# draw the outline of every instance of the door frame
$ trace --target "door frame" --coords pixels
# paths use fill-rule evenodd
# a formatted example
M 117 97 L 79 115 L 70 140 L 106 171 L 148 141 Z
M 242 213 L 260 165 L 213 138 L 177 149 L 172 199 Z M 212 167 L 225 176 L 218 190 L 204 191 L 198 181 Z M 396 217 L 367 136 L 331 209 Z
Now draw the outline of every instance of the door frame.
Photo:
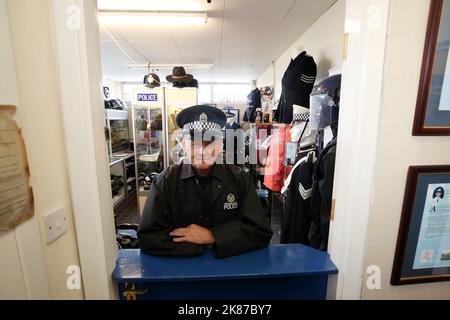
M 104 300 L 117 298 L 117 291 L 111 275 L 114 268 L 118 252 L 115 236 L 115 231 L 108 163 L 109 163 L 106 141 L 104 131 L 104 105 L 102 95 L 102 79 L 100 41 L 97 19 L 97 2 L 89 0 L 51 0 L 52 26 L 59 79 L 58 91 L 61 103 L 61 112 L 74 218 L 84 292 L 86 299 Z

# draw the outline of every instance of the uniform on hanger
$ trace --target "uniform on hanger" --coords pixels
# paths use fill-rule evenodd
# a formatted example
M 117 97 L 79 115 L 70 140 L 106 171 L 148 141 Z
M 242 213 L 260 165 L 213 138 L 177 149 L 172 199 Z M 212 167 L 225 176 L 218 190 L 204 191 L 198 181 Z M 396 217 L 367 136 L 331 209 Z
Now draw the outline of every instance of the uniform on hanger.
M 306 157 L 297 162 L 293 170 L 287 191 L 285 193 L 286 196 L 281 220 L 281 244 L 298 243 L 309 246 L 310 245 L 308 237 L 311 225 L 311 219 L 312 213 L 311 200 L 313 181 L 314 162 Z
M 294 59 L 292 59 L 286 71 L 282 80 L 282 92 L 279 104 L 277 110 L 274 114 L 274 120 L 280 123 L 289 124 L 293 121 L 293 105 L 295 104 L 307 108 L 310 106 L 310 95 L 313 89 L 317 74 L 317 66 L 313 57 L 309 56 L 305 51 Z
M 285 167 L 286 141 L 290 141 L 290 127 L 279 127 L 274 130 L 270 144 L 270 145 L 264 171 L 264 185 L 272 191 L 276 192 L 280 192 L 284 184 L 285 177 L 290 173 L 290 169 Z
M 240 125 L 235 121 L 226 124 L 223 130 L 223 141 L 225 150 L 225 154 L 226 158 L 225 160 L 227 164 L 242 165 L 244 161 L 245 152 L 239 144 L 244 142 L 242 136 L 242 142 L 236 135 L 236 130 L 242 129 Z M 228 145 L 232 143 L 228 140 L 232 140 L 233 147 L 231 150 Z M 227 159 L 233 159 L 233 163 L 228 163 Z
M 256 110 L 262 108 L 261 94 L 260 89 L 256 88 L 247 96 L 247 100 L 248 99 L 246 112 L 244 114 L 243 120 L 244 122 L 248 122 L 255 123 L 256 119 Z
M 314 183 L 311 200 L 312 210 L 312 217 L 311 228 L 309 236 L 309 240 L 312 247 L 323 251 L 327 250 L 328 243 L 329 229 L 332 205 L 335 163 L 336 154 L 337 138 L 335 138 L 327 145 L 320 155 L 314 169 Z

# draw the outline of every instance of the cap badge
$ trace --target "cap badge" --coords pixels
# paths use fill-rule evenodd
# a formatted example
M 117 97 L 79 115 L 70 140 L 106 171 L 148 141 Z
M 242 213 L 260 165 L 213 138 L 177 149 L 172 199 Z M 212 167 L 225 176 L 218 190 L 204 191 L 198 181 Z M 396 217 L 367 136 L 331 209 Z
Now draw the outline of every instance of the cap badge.
M 227 197 L 227 199 L 228 203 L 232 203 L 235 202 L 235 196 L 233 194 L 229 194 Z
M 206 114 L 204 113 L 203 112 L 200 116 L 199 121 L 202 123 L 206 123 L 208 120 L 208 118 Z

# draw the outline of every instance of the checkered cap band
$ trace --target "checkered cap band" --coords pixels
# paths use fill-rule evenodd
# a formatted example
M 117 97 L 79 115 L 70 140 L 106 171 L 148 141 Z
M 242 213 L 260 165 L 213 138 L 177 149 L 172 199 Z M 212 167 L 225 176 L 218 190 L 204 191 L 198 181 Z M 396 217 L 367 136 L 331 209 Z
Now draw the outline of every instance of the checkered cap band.
M 212 122 L 202 122 L 199 121 L 195 122 L 187 123 L 183 128 L 184 131 L 189 131 L 193 130 L 197 131 L 216 130 L 220 130 L 222 129 L 220 125 L 216 123 Z
M 309 121 L 310 118 L 308 113 L 305 113 L 301 114 L 294 114 L 293 119 L 294 122 L 298 122 L 302 121 L 304 122 Z

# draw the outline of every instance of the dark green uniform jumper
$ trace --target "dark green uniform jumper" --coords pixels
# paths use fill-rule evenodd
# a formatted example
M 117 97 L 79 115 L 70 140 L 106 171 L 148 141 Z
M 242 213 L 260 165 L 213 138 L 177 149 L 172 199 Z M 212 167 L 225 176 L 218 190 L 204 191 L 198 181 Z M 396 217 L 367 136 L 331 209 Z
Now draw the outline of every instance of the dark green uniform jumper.
M 214 247 L 216 257 L 221 258 L 236 255 L 266 247 L 271 239 L 272 233 L 266 213 L 258 199 L 250 176 L 239 167 L 215 164 L 209 177 L 203 178 L 197 176 L 190 164 L 172 165 L 158 177 L 151 187 L 143 213 L 138 234 L 141 249 L 145 252 L 156 255 L 177 256 L 194 256 L 202 254 L 204 246 L 187 243 L 175 243 L 169 233 L 175 229 L 188 227 L 192 223 L 210 229 L 216 241 Z

